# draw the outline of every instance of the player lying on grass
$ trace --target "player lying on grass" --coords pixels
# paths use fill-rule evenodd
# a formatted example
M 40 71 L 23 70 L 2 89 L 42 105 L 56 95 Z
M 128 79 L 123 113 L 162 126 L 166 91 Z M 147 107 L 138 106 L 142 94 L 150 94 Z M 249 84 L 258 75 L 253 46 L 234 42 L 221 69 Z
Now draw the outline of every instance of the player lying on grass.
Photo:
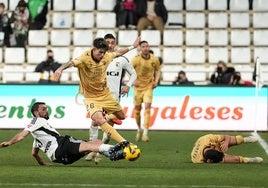
M 76 139 L 69 135 L 61 136 L 59 132 L 48 123 L 49 116 L 46 104 L 42 102 L 37 102 L 32 106 L 31 111 L 34 117 L 29 125 L 23 130 L 8 141 L 0 143 L 0 147 L 6 147 L 19 142 L 23 140 L 27 136 L 31 133 L 34 138 L 33 146 L 32 151 L 32 155 L 37 161 L 41 165 L 48 166 L 52 164 L 46 162 L 38 155 L 40 148 L 52 162 L 66 164 L 64 165 L 71 164 L 80 159 L 90 152 L 99 152 L 114 161 L 126 158 L 123 149 L 130 144 L 126 141 L 121 142 L 114 146 L 105 144 L 100 140 L 96 140 L 88 142 Z
M 226 153 L 229 148 L 229 147 L 242 144 L 243 143 L 253 143 L 257 141 L 256 137 L 251 136 L 247 137 L 243 137 L 239 135 L 235 136 L 223 135 L 212 134 L 208 134 L 199 138 L 195 143 L 193 149 L 191 153 L 191 159 L 193 163 L 217 163 L 221 162 L 226 163 L 260 163 L 264 160 L 260 157 L 256 157 L 252 158 L 232 155 L 230 155 Z

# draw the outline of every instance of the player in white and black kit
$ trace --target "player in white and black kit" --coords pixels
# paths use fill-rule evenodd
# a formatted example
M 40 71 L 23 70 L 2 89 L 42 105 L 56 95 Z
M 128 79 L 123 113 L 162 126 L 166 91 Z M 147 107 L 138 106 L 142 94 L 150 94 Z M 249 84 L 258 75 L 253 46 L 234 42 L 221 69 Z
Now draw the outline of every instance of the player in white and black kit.
M 125 56 L 121 56 L 114 59 L 113 60 L 109 65 L 106 71 L 107 73 L 107 83 L 110 90 L 118 101 L 120 101 L 120 96 L 128 93 L 130 88 L 133 84 L 137 77 L 136 71 L 135 70 L 132 65 L 129 61 Z M 116 47 L 116 39 L 113 35 L 109 33 L 104 36 L 105 41 L 108 43 L 108 48 L 109 46 L 108 52 L 114 52 Z M 90 140 L 93 140 L 98 138 L 98 127 L 93 125 L 91 125 L 89 134 L 90 136 Z M 122 121 L 118 119 L 112 114 L 111 113 L 108 117 L 110 125 L 116 124 L 120 124 L 123 122 Z M 95 158 L 95 154 L 94 152 L 90 153 L 85 159 L 91 161 L 94 157 L 97 164 L 99 162 L 98 157 Z M 104 131 L 102 141 L 103 139 L 104 143 L 108 143 L 109 139 L 108 135 Z M 128 72 L 129 78 L 128 82 L 123 85 L 122 82 L 126 72 L 127 74 Z
M 87 154 L 91 152 L 99 152 L 114 161 L 119 160 L 124 158 L 124 152 L 121 150 L 128 145 L 128 142 L 126 141 L 121 142 L 114 146 L 105 144 L 100 140 L 96 140 L 87 142 L 82 140 L 75 139 L 74 137 L 67 135 L 62 137 L 59 132 L 48 123 L 49 117 L 46 104 L 42 102 L 37 102 L 32 105 L 31 111 L 34 117 L 31 122 L 24 130 L 17 134 L 11 139 L 8 141 L 0 143 L 0 147 L 6 147 L 19 142 L 23 140 L 27 136 L 31 133 L 34 138 L 33 146 L 32 150 L 32 154 L 39 164 L 47 166 L 51 164 L 45 162 L 39 155 L 39 150 L 42 150 L 52 162 L 66 164 L 64 165 L 71 164 L 76 161 L 83 157 Z

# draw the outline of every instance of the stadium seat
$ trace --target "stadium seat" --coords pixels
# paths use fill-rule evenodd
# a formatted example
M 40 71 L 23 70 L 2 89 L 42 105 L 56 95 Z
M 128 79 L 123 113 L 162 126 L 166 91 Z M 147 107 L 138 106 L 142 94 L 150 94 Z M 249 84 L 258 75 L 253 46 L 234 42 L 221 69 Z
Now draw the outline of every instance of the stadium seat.
M 185 7 L 187 11 L 204 11 L 205 9 L 205 0 L 188 0 L 186 1 L 185 2 Z
M 64 72 L 61 74 L 60 81 L 61 82 L 66 82 L 70 81 L 70 73 L 68 72 Z
M 254 67 L 252 67 L 249 65 L 234 65 L 235 70 L 240 72 L 241 74 L 241 76 L 243 80 L 247 80 L 251 81 L 252 80 L 253 70 L 254 72 Z
M 208 44 L 211 46 L 224 46 L 228 45 L 228 31 L 226 30 L 209 30 L 208 37 Z
M 165 28 L 181 28 L 184 23 L 183 18 L 183 14 L 178 12 L 169 12 L 168 14 L 168 18 L 166 23 Z
M 211 28 L 227 28 L 228 26 L 228 17 L 227 13 L 223 12 L 212 13 L 212 12 L 208 14 L 208 27 Z
M 253 27 L 256 28 L 268 28 L 268 13 L 256 12 L 258 13 L 254 12 L 256 13 L 253 13 Z
M 127 46 L 132 45 L 136 38 L 137 38 L 138 34 L 136 30 L 119 30 L 118 35 L 118 45 L 121 46 Z
M 48 31 L 44 29 L 45 30 L 29 30 L 28 35 L 28 42 L 29 46 L 44 46 L 48 45 L 49 39 Z
M 3 83 L 19 83 L 24 81 L 24 73 L 19 71 L 19 70 L 16 72 L 8 72 L 4 71 L 2 75 L 3 79 L 2 77 Z
M 112 11 L 115 5 L 116 1 L 114 0 L 100 0 L 96 1 L 97 3 L 97 10 L 100 11 Z
M 76 46 L 90 46 L 92 44 L 93 38 L 93 34 L 92 30 L 74 30 L 73 33 L 73 45 Z
M 253 35 L 253 44 L 256 46 L 268 46 L 268 29 L 264 30 L 256 30 L 256 29 L 252 32 L 254 32 Z
M 158 57 L 162 57 L 160 47 L 150 47 L 150 51 L 151 49 L 153 51 L 155 56 Z
M 8 64 L 23 64 L 25 61 L 25 49 L 21 47 L 22 48 L 9 47 L 11 48 L 5 48 L 5 53 L 4 55 L 5 59 L 5 63 Z
M 27 82 L 31 82 L 38 83 L 38 82 L 40 78 L 40 73 L 38 72 L 26 72 L 25 75 L 25 81 Z
M 18 4 L 18 2 L 21 0 L 8 0 L 9 2 L 9 9 L 10 11 L 14 11 L 16 7 Z M 6 5 L 5 3 L 6 7 L 7 10 L 7 6 L 8 4 L 6 1 Z
M 60 63 L 67 63 L 70 59 L 71 58 L 70 53 L 70 48 L 68 47 L 52 47 L 51 49 L 54 53 L 54 59 Z
M 187 12 L 186 15 L 186 27 L 189 28 L 204 28 L 205 26 L 205 14 L 203 13 L 193 13 Z
M 62 1 L 63 0 L 53 0 L 53 10 L 56 11 L 69 11 L 73 10 L 73 0 L 64 0 L 64 4 Z
M 236 13 L 231 13 L 230 16 L 230 27 L 233 28 L 248 28 L 250 26 L 250 22 L 249 13 L 245 12 L 247 13 L 240 13 L 234 12 Z
M 228 1 L 226 0 L 219 0 L 221 1 L 217 0 L 208 0 L 208 10 L 213 11 L 223 11 L 227 10 Z
M 159 30 L 142 30 L 141 33 L 141 40 L 146 40 L 149 44 L 151 46 L 157 46 L 161 44 L 161 35 Z
M 162 81 L 168 82 L 172 82 L 175 81 L 175 80 L 178 75 L 178 73 L 176 72 L 166 72 L 162 71 L 161 73 L 162 79 Z
M 46 59 L 47 52 L 47 48 L 45 47 L 28 47 L 27 52 L 27 64 L 38 64 L 42 61 Z
M 251 63 L 251 61 L 250 48 L 248 47 L 232 47 L 231 52 L 231 63 L 236 64 L 247 64 Z
M 167 11 L 179 11 L 183 10 L 183 0 L 175 0 L 177 1 L 171 0 L 164 0 L 164 3 L 166 7 Z
M 71 81 L 75 82 L 79 82 L 80 80 L 77 72 L 72 72 L 71 75 Z
M 251 41 L 250 36 L 250 31 L 248 30 L 237 30 L 233 29 L 231 32 L 231 45 L 234 46 L 249 46 Z
M 78 57 L 84 53 L 82 52 L 86 52 L 84 51 L 91 49 L 88 47 L 80 47 L 76 46 L 76 48 L 75 46 L 72 54 L 72 59 L 76 58 L 77 57 Z
M 255 47 L 254 50 L 254 60 L 258 57 L 259 57 L 261 64 L 265 64 L 268 65 L 268 52 L 267 54 L 268 50 L 268 47 Z
M 266 0 L 253 0 L 252 3 L 252 7 L 253 11 L 268 11 L 268 1 Z
M 226 47 L 210 47 L 208 51 L 208 63 L 216 64 L 217 63 L 221 60 L 225 62 L 228 62 L 229 55 L 228 54 L 228 48 Z
M 187 47 L 185 51 L 185 62 L 188 63 L 203 63 L 207 62 L 205 60 L 206 56 L 205 53 L 205 49 L 200 47 L 201 48 L 197 47 Z
M 179 64 L 183 62 L 183 52 L 182 48 L 176 47 L 178 48 L 174 47 L 165 47 L 163 50 L 163 63 L 166 64 Z
M 95 22 L 94 13 L 92 12 L 75 12 L 74 17 L 74 27 L 77 28 L 93 28 L 95 24 Z
M 173 30 L 165 30 L 163 34 L 163 45 L 166 46 L 179 46 L 183 45 L 183 31 L 181 30 L 175 30 L 171 29 Z
M 71 43 L 71 35 L 70 30 L 64 29 L 65 30 L 60 30 L 54 29 L 56 30 L 51 30 L 50 39 L 51 45 L 54 46 L 69 46 Z
M 3 64 L 3 52 L 1 48 L 0 53 L 0 68 Z
M 116 17 L 115 13 L 111 12 L 97 12 L 96 15 L 96 27 L 99 28 L 115 28 L 116 26 Z
M 73 21 L 72 18 L 72 13 L 70 12 L 53 12 L 52 17 L 52 27 L 55 28 L 71 28 L 72 26 Z
M 73 1 L 75 2 L 75 10 L 78 11 L 93 11 L 95 8 L 95 0 L 85 0 L 87 1 L 83 0 L 77 0 Z
M 206 37 L 205 32 L 204 30 L 193 30 L 189 29 L 187 30 L 186 31 L 186 45 L 189 46 L 201 46 L 205 45 L 206 41 Z
M 113 36 L 117 37 L 116 33 L 114 29 L 98 29 L 96 33 L 95 38 L 99 37 L 103 37 L 107 34 L 109 33 L 114 35 Z
M 249 0 L 228 0 L 230 1 L 229 4 L 229 9 L 232 11 L 248 11 L 249 9 Z

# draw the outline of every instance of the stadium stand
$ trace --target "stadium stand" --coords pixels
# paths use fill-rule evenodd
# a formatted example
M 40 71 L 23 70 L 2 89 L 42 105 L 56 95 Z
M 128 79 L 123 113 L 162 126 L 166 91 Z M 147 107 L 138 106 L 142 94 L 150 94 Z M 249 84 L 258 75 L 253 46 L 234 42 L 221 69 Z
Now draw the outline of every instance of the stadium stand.
M 256 57 L 260 57 L 260 61 L 263 66 L 264 76 L 268 74 L 268 0 L 171 0 L 164 0 L 168 13 L 168 18 L 163 36 L 163 42 L 161 45 L 160 34 L 155 30 L 144 30 L 141 34 L 142 40 L 148 40 L 156 56 L 160 56 L 163 58 L 161 84 L 171 84 L 180 69 L 186 71 L 189 79 L 195 81 L 195 84 L 205 84 L 209 83 L 209 78 L 219 60 L 223 60 L 241 72 L 243 78 L 253 79 L 251 77 Z M 44 29 L 40 30 L 29 30 L 28 43 L 27 47 L 22 49 L 2 47 L 0 51 L 0 82 L 4 83 L 13 82 L 33 82 L 37 75 L 31 74 L 34 66 L 44 59 L 46 50 L 51 48 L 54 51 L 55 59 L 61 63 L 65 63 L 72 58 L 76 57 L 91 46 L 92 40 L 96 37 L 102 37 L 107 33 L 111 33 L 117 36 L 119 46 L 126 46 L 130 45 L 137 35 L 137 30 L 119 30 L 116 26 L 115 14 L 112 11 L 117 0 L 63 0 L 49 0 L 49 12 L 47 16 L 47 23 Z M 62 83 L 77 83 L 78 79 L 76 69 L 72 69 L 67 71 L 66 75 L 62 79 Z M 9 12 L 14 10 L 19 0 L 0 0 L 6 4 Z M 138 53 L 136 49 L 124 55 L 130 59 Z M 268 76 L 267 76 L 265 82 L 268 83 Z M 20 73 L 16 75 L 16 71 Z

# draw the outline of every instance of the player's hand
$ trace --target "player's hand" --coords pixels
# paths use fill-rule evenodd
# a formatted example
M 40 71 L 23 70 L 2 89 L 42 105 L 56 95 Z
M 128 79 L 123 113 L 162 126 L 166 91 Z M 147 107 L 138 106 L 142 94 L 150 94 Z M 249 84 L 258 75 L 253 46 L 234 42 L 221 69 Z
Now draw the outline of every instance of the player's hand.
M 139 35 L 134 42 L 133 45 L 136 49 L 139 45 L 141 38 Z
M 57 69 L 54 74 L 54 79 L 55 81 L 59 81 L 60 78 L 62 73 L 62 70 L 58 69 Z
M 226 152 L 228 149 L 228 143 L 223 141 L 220 146 L 221 150 L 224 152 Z
M 121 91 L 121 94 L 125 94 L 129 92 L 130 87 L 128 86 L 124 86 Z

